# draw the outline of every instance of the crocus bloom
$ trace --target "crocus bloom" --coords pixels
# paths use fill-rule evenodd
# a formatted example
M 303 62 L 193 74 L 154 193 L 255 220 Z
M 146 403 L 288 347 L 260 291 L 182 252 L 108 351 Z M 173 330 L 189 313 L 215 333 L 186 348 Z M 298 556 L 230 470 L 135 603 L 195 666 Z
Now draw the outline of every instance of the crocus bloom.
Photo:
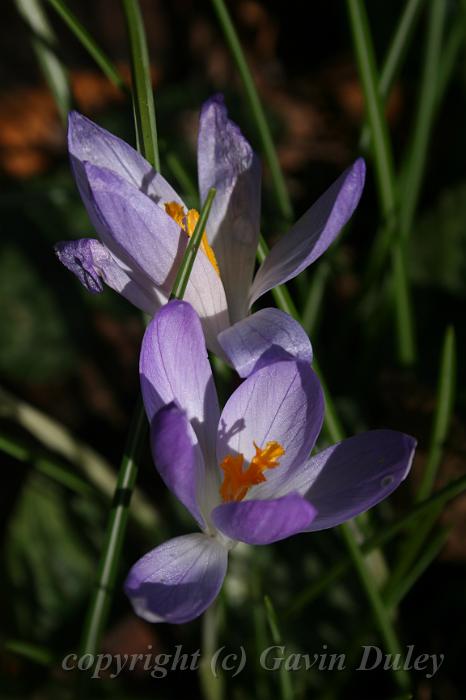
M 236 125 L 229 119 L 221 96 L 216 96 L 205 103 L 201 111 L 197 153 L 200 199 L 203 203 L 210 188 L 215 187 L 217 192 L 207 224 L 207 231 L 192 271 L 185 296 L 200 316 L 210 349 L 219 352 L 217 334 L 247 316 L 253 303 L 267 291 L 293 278 L 319 257 L 333 241 L 352 214 L 361 196 L 365 174 L 364 160 L 359 159 L 345 171 L 272 249 L 254 277 L 254 269 L 260 225 L 261 170 L 258 159 Z M 75 273 L 88 290 L 95 293 L 103 290 L 102 280 L 151 316 L 168 299 L 181 258 L 198 217 L 196 210 L 190 210 L 166 180 L 132 147 L 76 112 L 71 112 L 69 120 L 68 143 L 74 175 L 87 211 L 100 240 L 85 239 L 57 244 L 56 251 L 62 263 Z
M 324 404 L 320 384 L 308 361 L 294 358 L 262 362 L 236 390 L 220 413 L 217 397 L 200 322 L 192 307 L 186 302 L 172 301 L 160 310 L 147 328 L 142 347 L 140 365 L 143 398 L 151 427 L 151 445 L 156 466 L 164 482 L 190 512 L 199 525 L 200 533 L 181 536 L 162 544 L 141 558 L 130 571 L 125 587 L 136 613 L 147 620 L 183 623 L 200 615 L 217 596 L 226 573 L 228 553 L 237 541 L 258 545 L 272 543 L 298 533 L 333 527 L 373 506 L 392 492 L 410 470 L 416 440 L 404 434 L 387 430 L 377 430 L 352 437 L 309 458 L 323 422 Z

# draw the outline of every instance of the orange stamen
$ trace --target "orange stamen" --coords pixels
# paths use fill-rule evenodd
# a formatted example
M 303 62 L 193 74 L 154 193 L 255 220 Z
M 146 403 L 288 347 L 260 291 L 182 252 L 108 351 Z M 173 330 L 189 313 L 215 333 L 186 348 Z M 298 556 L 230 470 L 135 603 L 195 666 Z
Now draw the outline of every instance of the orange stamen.
M 285 452 L 284 448 L 277 441 L 268 441 L 264 449 L 259 448 L 255 442 L 253 443 L 256 451 L 255 455 L 251 461 L 249 467 L 245 470 L 243 469 L 244 457 L 242 454 L 234 455 L 226 455 L 220 466 L 224 473 L 224 479 L 220 488 L 220 492 L 223 502 L 239 501 L 243 500 L 251 487 L 267 480 L 263 473 L 267 469 L 272 469 L 279 466 L 279 459 Z
M 176 202 L 166 202 L 164 206 L 167 214 L 186 232 L 189 237 L 192 236 L 199 218 L 199 212 L 195 209 L 191 209 L 186 213 L 182 205 Z M 213 250 L 210 245 L 207 238 L 206 232 L 204 231 L 201 242 L 200 247 L 203 251 L 219 276 L 220 276 L 219 268 Z

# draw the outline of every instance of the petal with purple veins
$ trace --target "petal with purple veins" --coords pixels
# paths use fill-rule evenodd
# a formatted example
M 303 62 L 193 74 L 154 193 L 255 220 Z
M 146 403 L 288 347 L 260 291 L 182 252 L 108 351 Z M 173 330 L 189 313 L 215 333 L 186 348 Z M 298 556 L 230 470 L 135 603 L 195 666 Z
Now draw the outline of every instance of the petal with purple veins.
M 317 511 L 317 515 L 308 529 L 313 531 L 333 527 L 344 522 L 369 509 L 390 495 L 407 475 L 411 467 L 417 440 L 401 432 L 386 430 L 373 430 L 349 438 L 326 449 L 308 460 L 280 490 L 280 496 L 288 491 L 297 491 L 308 498 Z
M 268 291 L 296 276 L 322 255 L 335 239 L 354 211 L 362 194 L 365 177 L 365 164 L 362 158 L 358 158 L 330 187 L 298 221 L 273 247 L 263 262 L 256 275 L 251 289 L 250 306 L 261 296 Z
M 170 540 L 146 554 L 131 569 L 125 583 L 125 590 L 137 615 L 150 622 L 184 623 L 196 618 L 204 612 L 218 595 L 226 573 L 228 554 L 226 548 L 213 538 L 202 534 L 191 534 Z
M 197 438 L 184 412 L 173 403 L 163 407 L 154 417 L 151 426 L 151 444 L 155 465 L 164 482 L 190 512 L 197 521 L 201 528 L 205 528 L 205 522 L 201 511 L 204 505 L 205 464 Z
M 232 323 L 246 316 L 248 305 L 248 294 L 253 275 L 260 223 L 261 171 L 259 160 L 237 126 L 229 119 L 222 95 L 217 95 L 205 103 L 202 108 L 198 140 L 198 171 L 201 202 L 204 202 L 210 188 L 215 187 L 217 191 L 207 225 L 207 233 L 218 262 L 228 302 Z
M 254 545 L 269 544 L 307 530 L 316 514 L 314 507 L 305 499 L 298 494 L 289 494 L 281 498 L 262 500 L 249 500 L 225 503 L 214 509 L 212 517 L 214 523 L 227 537 Z
M 300 360 L 310 364 L 312 360 L 312 350 L 310 341 L 302 326 L 289 315 L 275 308 L 265 308 L 238 322 L 219 334 L 218 340 L 231 364 L 241 377 L 246 378 L 253 372 L 263 367 L 278 361 L 289 359 Z
M 183 205 L 182 200 L 161 174 L 154 170 L 145 158 L 124 141 L 74 110 L 69 116 L 68 125 L 68 145 L 72 166 L 80 193 L 85 201 L 88 196 L 88 184 L 83 167 L 84 162 L 111 170 L 163 207 L 164 202 L 175 201 Z
M 194 310 L 188 303 L 180 301 L 171 301 L 161 309 L 149 325 L 143 339 L 140 357 L 140 370 L 142 393 L 146 410 L 150 420 L 165 405 L 173 402 L 184 411 L 196 434 L 206 459 L 207 466 L 214 465 L 213 475 L 218 483 L 218 471 L 215 461 L 215 442 L 219 418 L 219 409 L 217 396 L 200 321 Z
M 319 380 L 309 365 L 303 362 L 283 361 L 266 366 L 250 375 L 236 390 L 227 402 L 221 415 L 217 447 L 217 458 L 219 465 L 227 455 L 243 454 L 246 462 L 250 462 L 255 455 L 254 441 L 262 450 L 268 442 L 277 441 L 284 448 L 285 454 L 279 458 L 279 466 L 265 472 L 266 482 L 253 487 L 249 494 L 251 498 L 273 498 L 277 489 L 288 480 L 295 468 L 308 458 L 322 426 L 324 411 L 323 395 Z
M 188 236 L 169 215 L 147 197 L 113 172 L 107 169 L 85 164 L 84 168 L 88 178 L 95 217 L 94 224 L 103 242 L 122 266 L 133 279 L 149 280 L 167 296 L 170 292 L 188 242 Z M 229 324 L 224 290 L 220 279 L 203 251 L 199 250 L 195 260 L 184 298 L 192 304 L 201 317 L 209 344 L 212 349 L 217 349 L 217 334 Z

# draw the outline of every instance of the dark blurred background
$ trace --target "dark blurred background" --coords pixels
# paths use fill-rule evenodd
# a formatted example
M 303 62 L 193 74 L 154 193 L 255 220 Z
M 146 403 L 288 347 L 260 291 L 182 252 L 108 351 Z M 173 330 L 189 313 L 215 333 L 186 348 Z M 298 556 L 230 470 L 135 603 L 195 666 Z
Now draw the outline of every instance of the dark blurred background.
M 91 297 L 55 258 L 52 245 L 58 240 L 94 235 L 71 176 L 66 149 L 66 130 L 39 69 L 29 30 L 13 2 L 3 3 L 0 30 L 0 428 L 3 483 L 0 492 L 0 518 L 2 539 L 0 697 L 68 698 L 74 675 L 60 670 L 60 658 L 79 647 L 80 628 L 95 575 L 112 485 L 138 389 L 137 362 L 143 326 L 139 313 L 110 290 Z M 458 345 L 457 401 L 437 485 L 466 473 L 464 364 L 466 265 L 466 63 L 462 46 L 445 97 L 436 116 L 416 223 L 411 235 L 409 262 L 419 349 L 417 370 L 400 369 L 395 359 L 393 321 L 389 303 L 381 294 L 363 290 L 364 264 L 380 218 L 370 162 L 366 189 L 358 211 L 338 245 L 289 288 L 302 309 L 314 274 L 326 281 L 318 314 L 310 320 L 311 338 L 348 434 L 372 427 L 389 427 L 416 435 L 420 446 L 411 477 L 379 515 L 395 516 L 410 504 L 430 436 L 443 334 L 448 323 L 455 327 Z M 229 4 L 272 129 L 297 216 L 303 212 L 356 155 L 365 112 L 344 3 L 335 0 L 319 3 L 237 0 Z M 199 106 L 212 92 L 223 91 L 230 113 L 258 151 L 260 143 L 238 77 L 209 2 L 141 0 L 149 43 L 163 174 L 182 192 L 187 192 L 179 163 L 195 183 L 195 151 Z M 418 677 L 418 698 L 464 698 L 463 673 L 465 613 L 466 496 L 449 505 L 440 522 L 452 530 L 440 554 L 401 605 L 399 623 L 402 639 L 428 653 L 445 653 L 444 667 L 432 681 Z M 337 535 L 329 532 L 239 554 L 223 602 L 223 643 L 255 645 L 258 633 L 253 618 L 264 593 L 271 595 L 281 616 L 299 592 L 343 552 Z M 364 633 L 365 603 L 353 581 L 343 580 L 294 619 L 284 617 L 282 629 L 287 645 L 302 651 L 321 651 L 323 643 L 340 653 Z M 58 54 L 69 72 L 74 107 L 134 145 L 131 102 L 109 83 L 50 7 L 46 13 L 57 37 Z M 166 537 L 189 531 L 191 526 L 156 475 L 147 450 L 121 568 L 121 580 L 136 558 Z M 135 617 L 122 593 L 117 592 L 104 647 L 113 653 L 145 653 L 149 644 L 162 652 L 181 642 L 194 651 L 199 645 L 199 623 L 177 627 L 148 625 Z M 413 122 L 422 67 L 425 17 L 421 15 L 402 69 L 389 98 L 387 112 L 396 157 L 401 157 Z M 117 0 L 72 1 L 68 4 L 128 79 L 130 73 L 125 22 Z M 296 674 L 296 697 L 395 697 L 388 674 Z M 171 697 L 185 691 L 199 697 L 197 676 L 179 672 L 155 681 L 141 670 L 92 684 L 95 697 Z M 382 60 L 405 2 L 374 0 L 367 4 L 378 61 Z M 229 698 L 268 697 L 271 680 L 251 665 L 228 688 Z M 263 232 L 270 243 L 286 230 L 264 169 Z M 455 22 L 456 3 L 450 2 L 449 19 Z

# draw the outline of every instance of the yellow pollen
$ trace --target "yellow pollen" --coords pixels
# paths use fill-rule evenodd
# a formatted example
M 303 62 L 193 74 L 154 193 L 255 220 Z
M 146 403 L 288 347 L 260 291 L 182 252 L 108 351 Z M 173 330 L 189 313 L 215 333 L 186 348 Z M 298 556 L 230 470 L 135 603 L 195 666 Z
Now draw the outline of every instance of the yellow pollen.
M 251 487 L 267 480 L 263 473 L 267 469 L 272 469 L 279 466 L 279 459 L 285 452 L 284 448 L 276 441 L 268 441 L 264 449 L 259 448 L 255 442 L 253 442 L 256 452 L 247 469 L 243 471 L 244 457 L 242 454 L 234 455 L 226 455 L 220 466 L 224 473 L 224 479 L 220 488 L 220 492 L 223 502 L 239 501 L 243 500 Z
M 176 202 L 166 202 L 164 206 L 167 214 L 191 237 L 194 231 L 200 215 L 196 209 L 191 209 L 186 213 L 182 205 Z M 204 232 L 201 241 L 200 247 L 203 251 L 219 276 L 220 276 L 219 268 L 213 251 L 208 241 L 205 230 Z

